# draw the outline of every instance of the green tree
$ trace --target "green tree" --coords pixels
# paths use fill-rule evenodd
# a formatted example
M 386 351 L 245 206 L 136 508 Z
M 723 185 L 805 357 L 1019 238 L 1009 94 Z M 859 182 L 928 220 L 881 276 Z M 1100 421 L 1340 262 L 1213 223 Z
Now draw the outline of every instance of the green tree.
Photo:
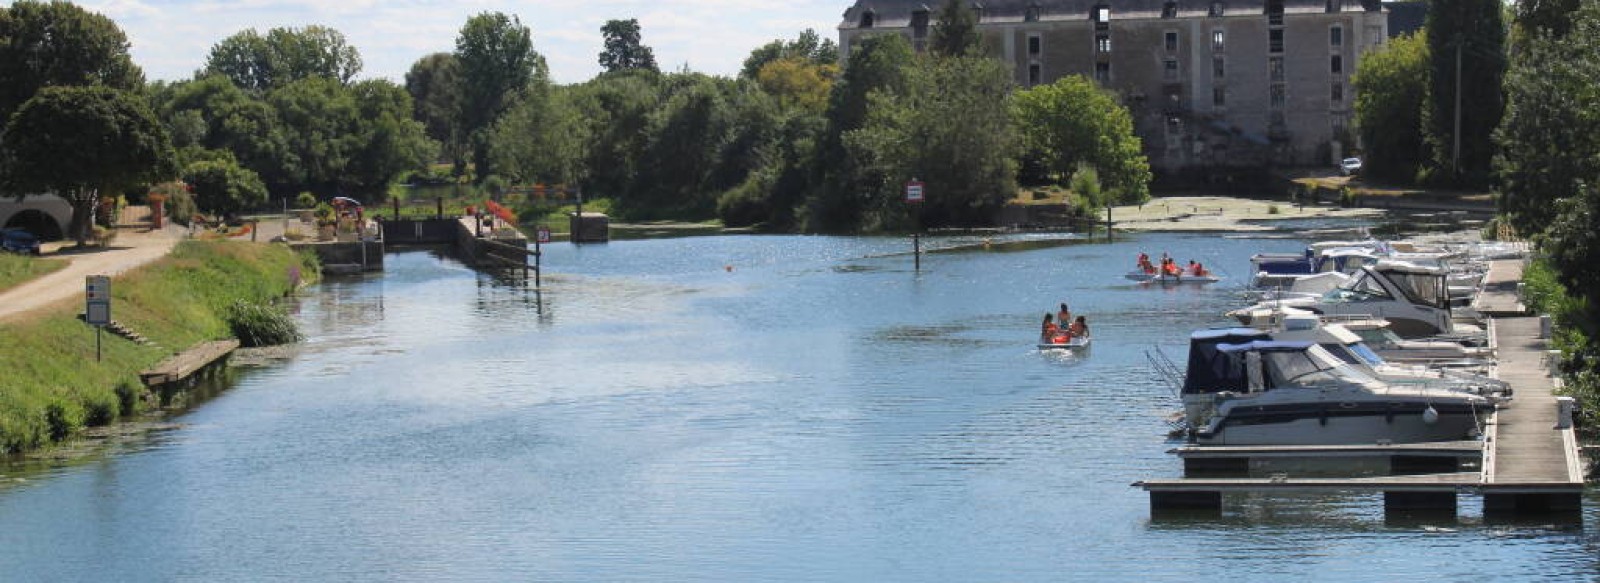
M 1007 98 L 1012 88 L 1011 74 L 1006 65 L 997 60 L 979 57 L 949 57 L 919 60 L 908 69 L 904 90 L 874 91 L 866 125 L 845 135 L 847 149 L 868 169 L 872 198 L 868 206 L 868 229 L 899 229 L 914 225 L 913 216 L 902 200 L 905 181 L 916 177 L 927 184 L 926 201 L 917 211 L 928 226 L 971 226 L 991 224 L 994 212 L 1015 194 L 1017 138 L 1008 114 Z
M 1429 104 L 1427 120 L 1434 161 L 1441 175 L 1438 181 L 1460 187 L 1479 188 L 1487 186 L 1493 149 L 1491 135 L 1500 122 L 1504 109 L 1503 80 L 1506 67 L 1505 50 L 1506 31 L 1502 18 L 1503 5 L 1500 0 L 1436 0 L 1429 4 L 1426 35 L 1431 62 Z M 1459 117 L 1456 105 L 1460 101 Z
M 257 173 L 270 188 L 290 188 L 301 183 L 298 158 L 291 152 L 287 132 L 273 107 L 260 98 L 249 94 L 220 74 L 166 87 L 155 98 L 158 115 L 175 137 L 174 142 L 179 149 L 179 168 L 201 159 L 216 159 L 216 155 L 205 152 L 226 152 L 241 165 Z
M 1011 114 L 1022 136 L 1024 147 L 1037 158 L 1044 161 L 1048 172 L 1058 177 L 1057 184 L 1086 164 L 1096 168 L 1114 202 L 1139 203 L 1148 199 L 1151 171 L 1140 140 L 1134 133 L 1131 113 L 1110 93 L 1086 77 L 1071 74 L 1052 83 L 1018 91 L 1011 102 Z
M 929 49 L 933 54 L 943 56 L 964 56 L 978 53 L 982 48 L 982 38 L 977 29 L 977 15 L 963 0 L 945 0 L 937 12 Z
M 609 20 L 602 26 L 601 31 L 604 42 L 604 49 L 599 55 L 599 64 L 608 72 L 630 69 L 643 69 L 651 71 L 659 71 L 651 48 L 642 44 L 640 26 L 636 18 L 626 20 Z
M 462 126 L 462 107 L 464 89 L 460 64 L 453 53 L 433 53 L 415 62 L 405 77 L 406 88 L 413 100 L 415 118 L 423 123 L 428 136 L 441 145 L 443 155 L 453 163 L 458 176 L 464 174 L 466 163 L 466 141 Z
M 1095 209 L 1110 206 L 1113 201 L 1102 188 L 1097 170 L 1092 164 L 1080 161 L 1069 182 L 1070 191 L 1076 196 L 1081 207 L 1091 212 Z
M 50 87 L 41 90 L 12 116 L 5 131 L 8 138 L 0 147 L 0 174 L 19 192 L 53 192 L 65 198 L 73 207 L 71 231 L 81 247 L 89 238 L 92 215 L 100 196 L 167 179 L 175 174 L 172 149 L 166 132 L 144 100 L 135 94 L 106 87 Z
M 183 180 L 193 188 L 194 202 L 202 211 L 223 215 L 231 215 L 247 209 L 256 208 L 268 202 L 268 191 L 257 174 L 230 161 L 197 161 L 183 169 Z
M 830 93 L 825 128 L 817 143 L 817 152 L 812 158 L 814 192 L 808 197 L 804 228 L 813 231 L 851 231 L 859 228 L 870 203 L 871 177 L 864 165 L 846 150 L 844 135 L 865 125 L 869 108 L 869 95 L 875 92 L 903 92 L 907 76 L 904 68 L 916 58 L 909 43 L 902 35 L 881 35 L 867 38 L 851 53 L 848 64 Z
M 486 12 L 470 18 L 462 28 L 456 42 L 455 55 L 461 66 L 463 86 L 462 129 L 471 145 L 476 172 L 479 180 L 494 173 L 489 156 L 489 132 L 493 124 L 526 90 L 543 88 L 548 85 L 548 71 L 544 58 L 533 49 L 531 31 L 516 17 L 497 12 Z
M 756 75 L 755 80 L 766 93 L 778 99 L 779 103 L 786 109 L 799 108 L 819 115 L 826 106 L 838 68 L 835 64 L 818 65 L 801 59 L 786 58 L 766 63 Z
M 310 77 L 289 83 L 267 94 L 266 101 L 283 124 L 287 149 L 286 156 L 295 163 L 286 169 L 293 173 L 286 176 L 283 192 L 296 192 L 300 190 L 336 191 L 347 165 L 362 143 L 357 104 L 351 92 L 335 80 L 321 77 Z
M 65 1 L 42 2 L 23 0 L 0 8 L 0 124 L 4 124 L 15 110 L 42 88 L 53 86 L 104 86 L 125 90 L 137 90 L 143 83 L 143 74 L 128 55 L 129 43 L 123 31 L 110 19 Z
M 312 25 L 302 28 L 272 28 L 264 36 L 252 29 L 239 32 L 221 41 L 212 48 L 201 76 L 223 75 L 239 87 L 262 94 L 308 77 L 321 77 L 348 84 L 362 69 L 362 61 L 357 49 L 348 45 L 343 34 L 334 29 L 318 25 Z
M 684 85 L 661 103 L 660 107 L 651 113 L 645 131 L 645 143 L 638 159 L 637 176 L 626 196 L 615 206 L 634 218 L 684 218 L 710 216 L 714 211 L 717 194 L 707 187 L 720 161 L 718 155 L 731 127 L 730 108 L 716 78 L 691 73 L 680 80 Z
M 770 62 L 787 59 L 803 60 L 815 65 L 837 65 L 839 61 L 838 46 L 830 39 L 823 39 L 812 29 L 806 29 L 800 33 L 796 39 L 787 41 L 781 39 L 772 41 L 752 51 L 743 64 L 739 77 L 754 79 L 762 68 Z
M 1547 32 L 1556 36 L 1564 36 L 1570 28 L 1573 16 L 1581 4 L 1581 0 L 1519 0 L 1515 5 L 1515 26 L 1524 34 L 1532 34 L 1539 31 Z
M 572 87 L 568 97 L 586 126 L 588 139 L 584 149 L 580 180 L 587 196 L 619 196 L 631 190 L 638 173 L 638 162 L 646 142 L 646 129 L 650 122 L 650 114 L 657 109 L 663 97 L 661 76 L 649 71 L 633 70 L 599 76 L 584 84 Z
M 356 142 L 341 177 L 343 187 L 360 196 L 370 204 L 385 201 L 390 186 L 403 174 L 425 168 L 439 151 L 438 143 L 428 139 L 422 123 L 410 117 L 413 107 L 410 95 L 405 89 L 387 80 L 366 80 L 349 87 L 357 108 Z
M 1360 61 L 1352 80 L 1355 91 L 1355 124 L 1365 151 L 1362 174 L 1373 180 L 1401 184 L 1411 184 L 1429 161 L 1430 153 L 1424 136 L 1423 115 L 1427 103 L 1429 66 L 1428 45 L 1422 32 L 1391 39 L 1386 45 L 1369 49 Z
M 1575 31 L 1559 38 L 1543 33 L 1520 45 L 1507 76 L 1507 110 L 1502 124 L 1495 136 L 1498 153 L 1495 160 L 1499 209 L 1519 231 L 1530 235 L 1542 232 L 1561 216 L 1558 201 L 1590 193 L 1593 186 L 1600 185 L 1600 97 L 1594 89 L 1600 86 L 1600 62 L 1593 57 L 1600 52 L 1600 7 L 1588 1 L 1572 22 Z M 1593 264 L 1577 268 L 1594 272 Z M 1575 234 L 1581 230 L 1573 228 L 1566 231 Z
M 541 182 L 555 184 L 576 184 L 585 174 L 584 155 L 590 129 L 573 103 L 573 91 L 562 89 L 537 99 L 524 99 L 505 114 L 494 126 L 490 141 L 494 165 L 504 176 L 518 182 Z

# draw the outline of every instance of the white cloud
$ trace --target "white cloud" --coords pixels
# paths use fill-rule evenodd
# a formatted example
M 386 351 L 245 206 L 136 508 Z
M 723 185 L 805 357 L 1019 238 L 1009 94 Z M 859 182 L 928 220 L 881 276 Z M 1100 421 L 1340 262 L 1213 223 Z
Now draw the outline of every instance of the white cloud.
M 602 45 L 599 29 L 606 20 L 636 18 L 641 22 L 644 43 L 652 47 L 662 68 L 674 70 L 687 63 L 692 70 L 721 75 L 735 75 L 750 51 L 772 39 L 793 38 L 804 28 L 813 28 L 826 37 L 834 37 L 840 14 L 853 0 L 779 2 L 775 0 L 538 0 L 518 2 L 503 0 L 181 0 L 83 0 L 80 5 L 113 18 L 129 36 L 134 58 L 150 79 L 183 79 L 202 66 L 211 45 L 241 30 L 319 24 L 340 30 L 361 53 L 365 64 L 363 77 L 401 80 L 411 64 L 428 53 L 453 50 L 456 33 L 470 16 L 490 10 L 516 15 L 532 30 L 536 49 L 547 58 L 557 83 L 583 82 L 599 72 L 597 57 Z

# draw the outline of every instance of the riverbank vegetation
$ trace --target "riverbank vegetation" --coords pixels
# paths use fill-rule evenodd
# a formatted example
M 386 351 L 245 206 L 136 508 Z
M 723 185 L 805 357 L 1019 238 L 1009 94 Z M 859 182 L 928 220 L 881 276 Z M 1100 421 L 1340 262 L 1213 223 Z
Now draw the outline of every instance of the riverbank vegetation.
M 1530 301 L 1554 318 L 1559 329 L 1555 343 L 1562 352 L 1567 391 L 1581 400 L 1587 421 L 1600 422 L 1600 269 L 1600 156 L 1600 70 L 1594 55 L 1600 54 L 1600 0 L 1583 0 L 1571 2 L 1518 3 L 1505 88 L 1505 121 L 1496 133 L 1494 170 L 1499 182 L 1499 205 L 1504 221 L 1522 235 L 1536 241 L 1544 257 L 1534 264 L 1527 278 Z M 1589 431 L 1600 429 L 1600 423 L 1591 423 Z
M 313 258 L 297 254 L 280 245 L 189 241 L 180 244 L 168 257 L 112 280 L 113 318 L 154 342 L 145 346 L 106 333 L 101 339 L 97 359 L 96 330 L 79 320 L 80 305 L 73 301 L 8 324 L 0 339 L 0 370 L 8 371 L 0 384 L 0 454 L 31 450 L 68 437 L 87 426 L 104 425 L 147 408 L 150 396 L 139 382 L 138 372 L 181 350 L 202 341 L 233 337 L 229 315 L 237 302 L 261 307 L 291 292 L 319 271 Z

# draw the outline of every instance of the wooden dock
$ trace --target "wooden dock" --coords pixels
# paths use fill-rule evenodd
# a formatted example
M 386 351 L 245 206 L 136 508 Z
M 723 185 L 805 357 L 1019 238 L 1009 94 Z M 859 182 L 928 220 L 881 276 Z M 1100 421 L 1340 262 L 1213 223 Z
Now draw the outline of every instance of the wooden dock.
M 168 358 L 159 363 L 153 368 L 140 372 L 140 377 L 146 386 L 158 386 L 186 379 L 203 368 L 227 356 L 240 346 L 240 342 L 236 339 L 203 342 L 183 352 Z
M 1577 438 L 1569 419 L 1563 419 L 1547 364 L 1548 344 L 1541 336 L 1540 318 L 1528 315 L 1517 294 L 1523 268 L 1520 260 L 1494 261 L 1474 307 L 1490 319 L 1489 341 L 1499 358 L 1494 375 L 1512 385 L 1516 398 L 1500 405 L 1487 423 L 1483 441 L 1385 445 L 1232 447 L 1186 446 L 1170 451 L 1185 460 L 1186 472 L 1248 472 L 1252 459 L 1389 456 L 1393 475 L 1409 469 L 1435 467 L 1438 471 L 1405 475 L 1334 478 L 1294 478 L 1280 473 L 1268 478 L 1200 477 L 1141 481 L 1134 484 L 1150 493 L 1152 510 L 1177 509 L 1220 510 L 1225 492 L 1320 491 L 1352 491 L 1383 492 L 1387 511 L 1455 511 L 1459 494 L 1481 494 L 1485 514 L 1580 516 L 1584 474 Z M 1466 459 L 1481 454 L 1481 471 L 1466 472 L 1428 460 L 1442 458 Z

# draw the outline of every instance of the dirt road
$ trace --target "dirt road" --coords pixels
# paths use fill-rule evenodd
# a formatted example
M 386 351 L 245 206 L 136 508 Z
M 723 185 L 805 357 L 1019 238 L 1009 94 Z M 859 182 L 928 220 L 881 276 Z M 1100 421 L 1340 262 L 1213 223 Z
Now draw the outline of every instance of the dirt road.
M 109 248 L 93 248 L 82 251 L 71 249 L 71 243 L 56 243 L 45 246 L 45 256 L 67 260 L 72 263 L 66 268 L 0 293 L 0 322 L 9 321 L 57 304 L 77 302 L 81 309 L 85 291 L 85 277 L 91 275 L 111 275 L 115 286 L 115 276 L 165 256 L 183 237 L 183 230 L 150 231 L 143 229 L 123 229 Z

